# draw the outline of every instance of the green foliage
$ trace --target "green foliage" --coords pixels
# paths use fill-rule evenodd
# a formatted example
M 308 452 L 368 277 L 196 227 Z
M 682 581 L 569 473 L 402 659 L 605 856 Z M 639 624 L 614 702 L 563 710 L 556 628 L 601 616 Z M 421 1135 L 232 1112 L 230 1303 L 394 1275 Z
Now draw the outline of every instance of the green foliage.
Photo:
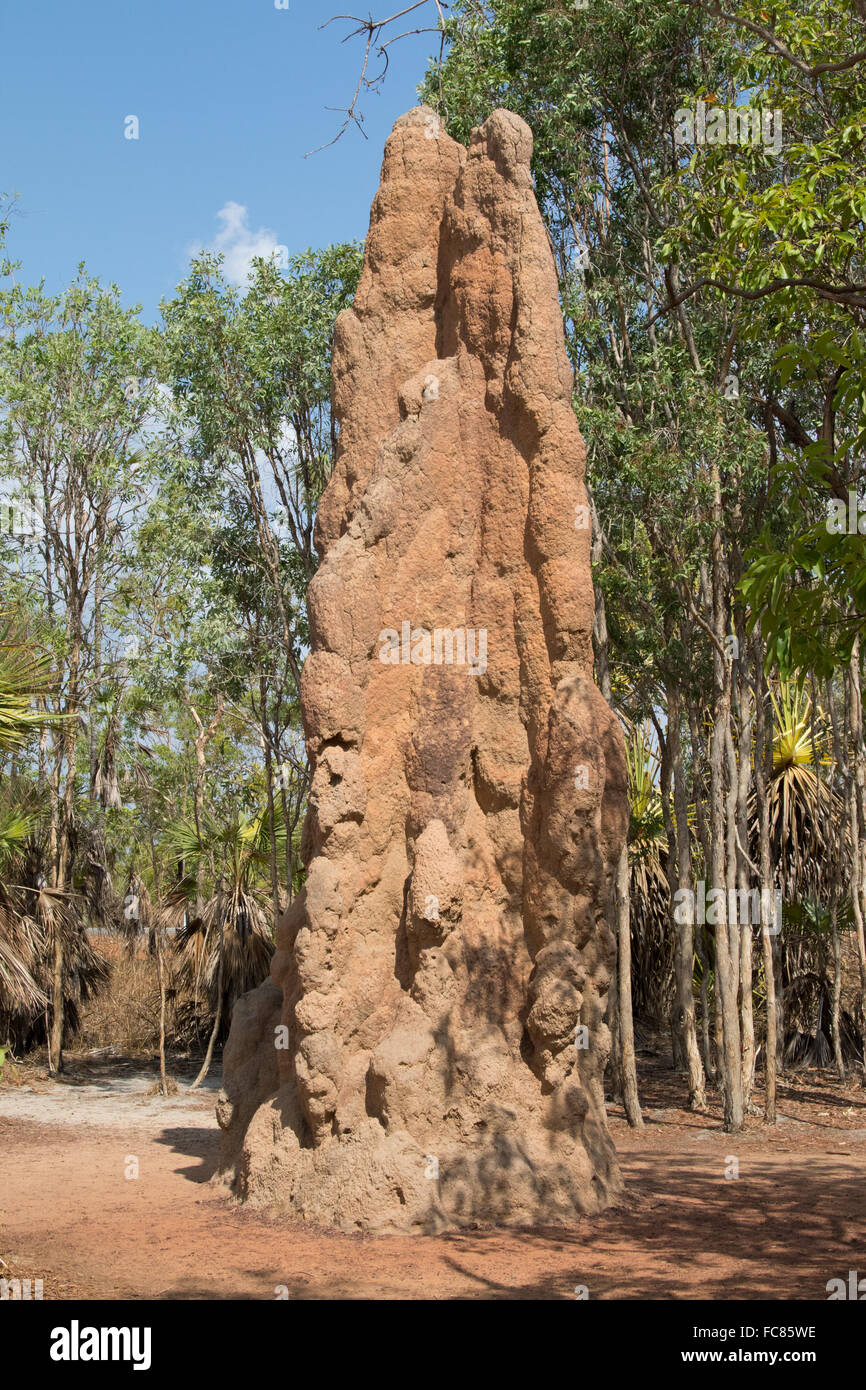
M 284 272 L 258 261 L 243 291 L 225 282 L 218 257 L 199 257 L 154 330 L 81 267 L 73 284 L 57 295 L 16 283 L 12 262 L 3 263 L 8 285 L 0 291 L 0 486 L 38 504 L 35 533 L 0 531 L 0 584 L 21 617 L 0 625 L 0 856 L 25 868 L 22 897 L 4 897 L 0 971 L 19 1022 L 51 992 L 50 951 L 59 930 L 69 940 L 67 1020 L 93 972 L 83 928 L 118 922 L 124 885 L 135 875 L 158 903 L 189 890 L 210 905 L 203 941 L 210 960 L 226 902 L 256 921 L 251 957 L 242 931 L 235 943 L 235 984 L 257 983 L 270 949 L 273 905 L 302 882 L 299 839 L 307 786 L 297 683 L 309 637 L 304 592 L 316 565 L 311 533 L 318 499 L 330 473 L 336 434 L 330 411 L 330 351 L 336 315 L 351 302 L 361 265 L 358 246 L 337 246 L 298 255 Z M 41 788 L 43 818 L 33 816 L 29 794 Z M 46 922 L 20 915 L 38 901 Z M 184 827 L 198 826 L 197 843 L 182 842 Z M 59 877 L 58 889 L 34 889 Z
M 759 388 L 770 428 L 773 495 L 788 512 L 783 533 L 764 533 L 750 551 L 751 566 L 742 591 L 767 642 L 767 660 L 787 673 L 810 669 L 826 674 L 848 663 L 854 642 L 864 631 L 863 538 L 827 526 L 828 503 L 860 495 L 866 433 L 866 355 L 864 351 L 864 232 L 866 228 L 866 65 L 855 55 L 863 46 L 862 12 L 852 0 L 814 0 L 770 13 L 756 0 L 737 5 L 728 27 L 732 38 L 729 92 L 748 93 L 750 104 L 779 112 L 783 137 L 780 151 L 720 144 L 682 162 L 669 183 L 669 193 L 682 210 L 664 239 L 669 254 L 693 260 L 695 284 L 706 283 L 717 304 L 736 303 L 742 339 L 776 345 Z M 726 93 L 707 93 L 707 100 L 723 100 Z
M 0 613 L 0 753 L 22 749 L 33 731 L 58 720 L 43 709 L 34 709 L 35 702 L 46 699 L 53 689 L 50 658 L 29 640 L 20 619 L 14 615 Z

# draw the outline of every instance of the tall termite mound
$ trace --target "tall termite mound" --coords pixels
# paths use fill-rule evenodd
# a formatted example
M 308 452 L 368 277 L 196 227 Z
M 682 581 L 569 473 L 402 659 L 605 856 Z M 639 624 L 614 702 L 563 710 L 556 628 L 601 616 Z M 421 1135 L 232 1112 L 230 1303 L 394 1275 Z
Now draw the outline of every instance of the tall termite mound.
M 500 109 L 473 133 L 468 151 L 446 135 L 433 112 L 418 107 L 399 119 L 387 143 L 356 300 L 337 322 L 333 367 L 339 455 L 317 517 L 318 572 L 308 591 L 312 646 L 301 680 L 304 727 L 313 772 L 304 840 L 306 883 L 279 923 L 271 980 L 238 1004 L 225 1057 L 223 1170 L 241 1196 L 337 1227 L 428 1230 L 471 1223 L 563 1222 L 607 1204 L 621 1182 L 604 1112 L 602 1078 L 610 1040 L 603 1016 L 615 949 L 607 916 L 614 867 L 626 830 L 625 762 L 620 727 L 591 680 L 593 599 L 583 444 L 576 424 L 554 264 L 530 178 L 531 132 L 520 118 Z

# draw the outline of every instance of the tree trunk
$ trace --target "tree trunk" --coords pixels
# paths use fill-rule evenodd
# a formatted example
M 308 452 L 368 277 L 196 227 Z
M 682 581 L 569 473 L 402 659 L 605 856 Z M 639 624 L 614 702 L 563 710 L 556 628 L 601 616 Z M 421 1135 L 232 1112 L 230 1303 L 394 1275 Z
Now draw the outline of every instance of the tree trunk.
M 624 1104 L 624 1091 L 621 1059 L 622 1055 L 619 1018 L 619 1010 L 617 980 L 618 968 L 612 972 L 609 989 L 607 1013 L 611 1039 L 609 1062 L 610 1074 L 611 1096 L 613 1101 Z
M 623 848 L 617 867 L 614 892 L 615 934 L 617 945 L 617 982 L 615 1019 L 611 1008 L 612 1026 L 612 1042 L 620 1044 L 612 1054 L 613 1083 L 621 1082 L 624 1107 L 629 1126 L 642 1129 L 643 1123 L 638 1094 L 634 1042 L 632 999 L 628 843 Z M 595 605 L 593 629 L 593 640 L 599 687 L 608 704 L 612 706 L 612 692 L 609 663 L 609 645 L 604 596 L 599 587 L 595 585 L 594 594 Z M 601 532 L 593 499 L 589 492 L 593 526 L 592 559 L 595 564 L 600 556 Z
M 701 1041 L 702 1057 L 706 1081 L 712 1085 L 716 1085 L 718 1052 L 714 1055 L 709 1006 L 709 990 L 710 956 L 705 925 L 697 923 L 695 937 L 697 953 L 701 968 L 700 1000 L 701 1004 Z M 694 701 L 688 703 L 688 715 L 692 761 L 691 793 L 694 806 L 698 841 L 702 852 L 704 881 L 707 874 L 710 860 L 709 839 L 702 788 L 698 770 L 703 756 L 703 745 L 700 734 L 699 716 Z
M 707 1108 L 704 1073 L 697 1038 L 694 996 L 694 930 L 691 919 L 678 924 L 672 915 L 672 923 L 676 936 L 676 959 L 677 1021 L 681 1047 L 687 1074 L 690 1110 L 702 1112 Z M 676 870 L 675 879 L 677 888 L 692 890 L 691 858 L 688 819 L 688 806 L 681 740 L 679 691 L 670 685 L 667 692 L 668 737 L 674 793 Z
M 57 854 L 54 872 L 54 886 L 61 890 L 66 888 L 72 865 L 72 838 L 75 797 L 76 757 L 78 734 L 78 689 L 81 653 L 80 615 L 71 611 L 67 619 L 73 638 L 69 661 L 67 712 L 70 716 L 64 724 L 61 746 L 61 758 L 65 760 L 66 772 L 57 839 Z M 63 1072 L 65 957 L 60 914 L 56 914 L 54 926 L 52 989 L 51 1051 L 54 1070 L 58 1073 Z
M 861 1022 L 863 1033 L 862 1067 L 866 1073 L 866 936 L 864 932 L 864 895 L 866 891 L 866 748 L 864 742 L 860 672 L 860 647 L 858 638 L 854 645 L 847 674 L 846 689 L 852 744 L 853 771 L 850 799 L 852 850 L 851 898 L 854 917 L 859 967 Z
M 714 697 L 715 715 L 710 748 L 710 878 L 712 888 L 723 895 L 723 904 L 715 899 L 716 976 L 721 1017 L 722 1045 L 722 1073 L 724 1085 L 724 1128 L 728 1133 L 742 1129 L 744 1117 L 740 1033 L 737 999 L 739 972 L 738 952 L 731 951 L 731 943 L 738 941 L 738 933 L 729 931 L 727 846 L 728 834 L 725 771 L 730 734 L 731 692 L 730 669 L 725 659 L 725 645 L 727 622 L 727 572 L 722 546 L 722 502 L 717 468 L 713 465 L 714 503 L 714 529 L 712 541 L 712 590 L 714 642 Z
M 737 887 L 743 895 L 738 901 L 749 902 L 750 878 L 748 818 L 748 798 L 751 775 L 751 747 L 754 713 L 751 691 L 745 676 L 745 662 L 748 649 L 741 623 L 739 649 L 743 655 L 738 671 L 738 702 L 739 724 L 736 801 Z M 755 1045 L 753 995 L 753 922 L 747 919 L 740 927 L 739 973 L 741 996 L 743 1092 L 745 1109 L 750 1109 L 755 1067 Z
M 623 1086 L 623 1101 L 627 1120 L 631 1128 L 641 1129 L 643 1125 L 637 1083 L 632 1004 L 629 881 L 628 848 L 625 844 L 619 858 L 616 875 L 616 916 L 618 947 L 618 1015 Z
M 768 779 L 772 774 L 772 711 L 768 727 L 766 696 L 767 692 L 763 672 L 763 644 L 757 638 L 755 642 L 756 722 L 755 756 L 754 760 L 756 795 L 759 824 L 759 862 L 761 882 L 761 933 L 766 1003 L 765 1076 L 764 1123 L 775 1125 L 777 1121 L 776 1106 L 777 1072 L 777 1018 L 773 940 L 769 931 L 775 927 L 775 914 L 767 913 L 766 904 L 773 901 L 773 876 L 770 847 Z
M 834 1051 L 834 1061 L 839 1079 L 843 1080 L 846 1074 L 841 1037 L 841 999 L 843 968 L 842 945 L 838 925 L 838 908 L 844 885 L 845 863 L 844 828 L 840 825 L 839 840 L 833 859 L 833 878 L 829 913 L 832 951 L 833 955 L 833 981 L 831 995 L 831 1032 Z M 850 771 L 848 759 L 840 733 L 835 705 L 832 679 L 827 679 L 825 697 L 831 725 L 834 757 L 837 769 L 842 775 L 846 786 Z
M 701 1050 L 706 1080 L 713 1086 L 716 1081 L 716 1070 L 710 1021 L 708 986 L 710 965 L 706 942 L 705 928 L 701 923 L 696 926 L 695 938 L 697 953 L 701 968 L 700 1000 L 701 1004 Z
M 60 922 L 55 917 L 52 968 L 52 1002 L 50 1035 L 48 1041 L 49 1071 L 60 1073 L 63 1069 L 64 1003 L 64 947 Z
M 163 1096 L 168 1096 L 165 1050 L 165 1030 L 166 996 L 162 952 L 162 929 L 156 928 L 156 953 L 160 1006 L 159 1037 L 160 1089 Z
M 262 744 L 264 756 L 267 797 L 267 806 L 269 825 L 269 866 L 271 885 L 274 930 L 280 917 L 279 888 L 276 833 L 272 746 L 264 714 L 264 703 L 266 692 L 264 675 L 261 680 L 263 708 L 262 723 Z
M 833 981 L 831 997 L 831 1031 L 834 1053 L 834 1061 L 839 1079 L 844 1080 L 846 1074 L 841 1042 L 841 1024 L 840 1020 L 842 981 L 842 951 L 837 919 L 838 911 L 837 901 L 834 899 L 830 907 L 830 924 L 833 958 Z
M 206 769 L 206 748 L 214 734 L 222 716 L 224 705 L 223 697 L 221 693 L 217 698 L 215 713 L 209 725 L 205 727 L 191 701 L 187 701 L 187 706 L 195 723 L 197 732 L 194 744 L 196 760 L 196 774 L 194 788 L 194 815 L 196 832 L 200 842 L 203 836 L 204 800 Z M 204 881 L 204 866 L 203 857 L 200 853 L 196 858 L 196 916 L 200 918 L 204 905 L 203 887 Z
M 212 1060 L 214 1050 L 221 1023 L 223 999 L 224 955 L 224 917 L 220 917 L 219 954 L 217 980 L 217 1003 L 213 1027 L 209 1039 L 205 1057 L 201 1068 L 195 1079 L 191 1084 L 190 1090 L 197 1090 L 208 1074 Z

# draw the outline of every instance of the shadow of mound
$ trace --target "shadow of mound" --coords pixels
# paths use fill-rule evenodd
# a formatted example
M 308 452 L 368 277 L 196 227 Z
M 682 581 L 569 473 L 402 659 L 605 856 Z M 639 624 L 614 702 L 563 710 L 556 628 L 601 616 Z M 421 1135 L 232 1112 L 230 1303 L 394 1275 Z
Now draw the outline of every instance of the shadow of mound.
M 199 1160 L 199 1166 L 181 1167 L 175 1170 L 192 1181 L 201 1184 L 207 1183 L 213 1176 L 217 1169 L 219 1152 L 219 1131 L 212 1128 L 193 1126 L 163 1128 L 154 1138 L 155 1142 L 170 1148 L 173 1152 Z

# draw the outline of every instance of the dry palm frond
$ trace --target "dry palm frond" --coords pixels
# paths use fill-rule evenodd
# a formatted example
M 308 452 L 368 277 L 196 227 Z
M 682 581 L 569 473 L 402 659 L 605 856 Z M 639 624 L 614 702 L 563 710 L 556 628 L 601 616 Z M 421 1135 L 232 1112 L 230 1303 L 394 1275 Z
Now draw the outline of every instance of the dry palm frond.
M 675 991 L 675 964 L 676 938 L 669 925 L 670 888 L 662 863 L 637 860 L 630 863 L 632 986 L 633 1005 L 636 1016 L 659 1020 L 667 1018 L 673 1003 Z
M 273 952 L 271 912 L 249 881 L 269 863 L 270 823 L 267 811 L 252 818 L 241 814 L 221 823 L 213 815 L 206 815 L 198 829 L 183 821 L 173 827 L 168 839 L 184 877 L 175 886 L 159 916 L 163 927 L 176 925 L 174 983 L 178 995 L 191 995 L 195 1026 L 208 1021 L 200 1015 L 203 1004 L 214 1023 L 219 1020 L 219 1034 L 226 1035 L 236 999 L 265 980 Z M 216 862 L 220 864 L 220 881 L 199 915 L 189 920 L 189 904 L 198 898 L 198 877 Z M 285 850 L 286 830 L 281 808 L 276 808 L 274 830 L 278 851 Z
M 27 801 L 26 791 L 16 783 L 4 789 L 4 797 L 0 809 L 0 1016 L 34 1012 L 45 1005 L 46 996 L 35 979 L 43 943 L 40 926 L 27 911 L 22 890 L 11 880 L 20 876 L 26 850 L 36 828 L 37 818 Z
M 46 939 L 53 941 L 59 932 L 62 937 L 67 989 L 70 1003 L 75 1004 L 89 997 L 109 973 L 103 957 L 93 950 L 89 942 L 78 899 L 68 891 L 42 884 L 34 891 L 35 901 L 33 915 L 40 924 Z
M 35 979 L 43 942 L 43 935 L 37 922 L 21 913 L 9 891 L 0 886 L 0 1017 L 33 1013 L 44 1007 L 47 998 Z
M 178 930 L 175 941 L 178 957 L 177 970 L 190 987 L 205 989 L 213 1006 L 216 1002 L 215 990 L 219 964 L 218 950 L 221 927 L 224 945 L 223 989 L 233 1000 L 262 981 L 273 952 L 268 917 L 262 906 L 252 894 L 242 889 L 235 892 L 220 890 L 206 904 L 200 918 L 194 918 Z
M 5 1023 L 7 1035 L 21 1050 L 45 1040 L 45 1001 L 51 998 L 53 987 L 53 954 L 58 935 L 62 944 L 64 963 L 64 987 L 63 1008 L 66 1033 L 73 1033 L 78 1025 L 81 1004 L 93 996 L 109 976 L 108 962 L 91 947 L 74 895 L 41 883 L 35 886 L 17 885 L 6 893 L 6 901 L 13 911 L 5 929 L 0 915 L 0 933 L 25 965 L 38 994 L 27 1003 L 0 994 L 0 1018 Z M 22 940 L 26 941 L 26 951 L 22 949 Z
M 10 881 L 22 866 L 27 848 L 33 839 L 38 817 L 26 798 L 19 798 L 19 785 L 15 783 L 4 789 L 4 800 L 0 810 L 0 1020 L 9 1039 L 22 1027 L 27 1028 L 45 1005 L 48 993 L 44 981 L 45 931 L 33 893 L 25 886 Z M 35 701 L 52 694 L 51 661 L 30 642 L 20 621 L 7 610 L 0 613 L 0 752 L 19 750 L 33 731 L 62 717 L 32 708 Z
M 117 758 L 122 732 L 121 722 L 115 709 L 110 715 L 92 782 L 91 795 L 104 809 L 121 809 L 123 804 L 117 773 Z
M 780 963 L 777 993 L 781 997 L 786 1025 L 785 1056 L 792 1064 L 826 1065 L 828 1055 L 832 1060 L 832 1019 L 831 985 L 832 928 L 830 911 L 821 903 L 806 900 L 786 905 L 784 911 L 784 932 L 780 940 Z M 856 1008 L 853 1015 L 841 1007 L 839 1019 L 841 1051 L 844 1059 L 856 1062 L 862 1051 Z M 850 900 L 839 904 L 836 911 L 836 927 L 843 935 L 853 930 L 853 914 Z
M 189 992 L 196 999 L 203 994 L 211 1017 L 215 1017 L 219 1003 L 220 957 L 220 940 L 222 936 L 222 1019 L 226 1032 L 234 1004 L 240 996 L 260 984 L 267 976 L 274 949 L 270 934 L 269 915 L 254 894 L 243 888 L 219 889 L 205 906 L 201 916 L 179 926 L 174 941 L 176 955 L 174 979 L 177 990 Z
M 76 877 L 76 886 L 80 892 L 90 923 L 104 928 L 116 925 L 117 902 L 110 870 L 107 863 L 108 853 L 104 832 L 96 826 L 82 826 L 80 831 L 78 857 L 79 867 Z

